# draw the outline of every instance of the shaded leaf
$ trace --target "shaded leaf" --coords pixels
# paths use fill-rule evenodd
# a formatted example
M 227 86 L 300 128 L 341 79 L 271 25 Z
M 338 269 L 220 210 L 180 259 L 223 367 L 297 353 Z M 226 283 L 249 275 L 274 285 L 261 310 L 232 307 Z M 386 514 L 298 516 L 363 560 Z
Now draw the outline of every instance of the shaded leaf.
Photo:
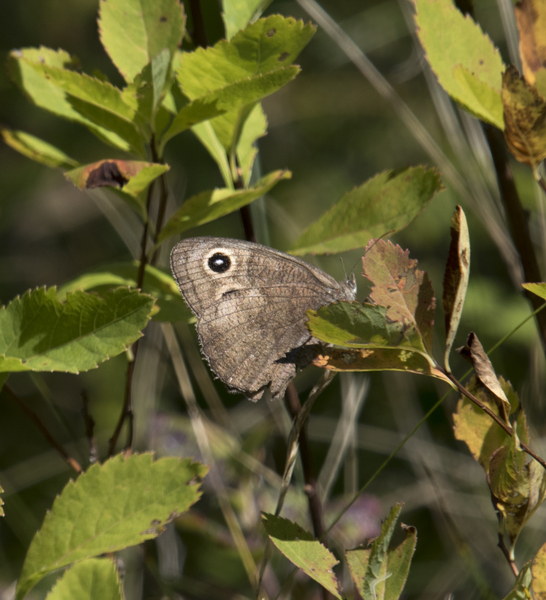
M 67 71 L 78 67 L 79 61 L 62 50 L 56 51 L 43 47 L 38 48 L 26 48 L 13 51 L 9 54 L 7 66 L 10 77 L 26 96 L 38 106 L 66 119 L 82 124 L 103 141 L 117 148 L 130 151 L 131 147 L 127 141 L 115 133 L 91 120 L 77 111 L 67 97 L 66 92 L 47 77 L 44 67 L 49 67 Z
M 466 443 L 473 456 L 482 466 L 487 474 L 489 472 L 490 460 L 495 451 L 504 446 L 509 445 L 510 436 L 505 431 L 477 406 L 464 396 L 459 400 L 454 417 L 454 432 L 456 438 Z M 497 414 L 499 414 L 497 404 L 485 387 L 478 382 L 477 378 L 473 377 L 465 386 L 467 390 Z M 511 405 L 510 416 L 514 415 L 519 408 L 519 398 L 509 382 L 505 382 L 501 376 L 499 381 L 503 390 Z M 517 432 L 520 440 L 527 445 L 529 440 L 525 414 L 521 409 L 517 415 Z
M 380 237 L 390 232 L 396 232 L 410 224 L 426 206 L 435 194 L 443 189 L 439 173 L 434 169 L 425 169 L 423 166 L 398 170 L 391 170 L 380 173 L 346 194 L 327 212 L 317 221 L 307 228 L 289 251 L 296 255 L 338 252 L 365 246 L 371 238 Z
M 265 176 L 253 186 L 245 190 L 219 189 L 203 192 L 188 199 L 183 205 L 169 220 L 158 237 L 158 244 L 172 236 L 230 213 L 248 204 L 264 195 L 278 182 L 291 177 L 291 173 L 287 171 L 275 171 Z
M 204 121 L 192 127 L 192 131 L 205 147 L 217 164 L 226 186 L 231 186 L 233 181 L 226 151 L 219 139 L 210 121 Z
M 99 363 L 119 354 L 142 335 L 141 331 L 146 325 L 154 310 L 154 299 L 135 290 L 120 287 L 103 297 L 79 291 L 69 295 L 63 304 L 58 300 L 55 288 L 43 288 L 27 292 L 0 309 L 0 372 L 29 371 L 62 371 L 74 373 L 95 368 Z
M 505 130 L 504 137 L 511 152 L 517 160 L 532 167 L 535 177 L 539 177 L 536 171 L 539 165 L 546 157 L 546 102 L 535 87 L 527 83 L 519 74 L 516 68 L 511 65 L 507 69 L 503 76 L 502 98 L 504 109 Z
M 199 482 L 206 474 L 207 467 L 187 459 L 163 458 L 154 462 L 151 453 L 124 458 L 121 454 L 100 465 L 96 464 L 92 466 L 74 482 L 69 482 L 46 515 L 42 527 L 35 535 L 30 545 L 18 583 L 16 599 L 20 599 L 43 577 L 50 572 L 72 563 L 137 544 L 157 536 L 163 530 L 164 525 L 189 509 L 200 497 Z
M 13 130 L 0 126 L 0 134 L 5 143 L 12 148 L 27 157 L 33 160 L 49 167 L 72 168 L 78 165 L 76 161 L 72 159 L 59 149 L 52 145 L 26 132 Z
M 482 120 L 504 129 L 501 95 L 501 77 L 504 67 L 499 51 L 493 44 L 488 36 L 484 34 L 479 26 L 469 15 L 463 16 L 450 0 L 414 0 L 416 11 L 415 19 L 420 40 L 426 53 L 426 57 L 439 82 L 452 98 L 472 114 Z
M 177 285 L 170 272 L 166 272 L 146 264 L 142 291 L 156 298 L 156 303 L 160 310 L 151 317 L 156 321 L 183 322 L 195 322 L 195 317 L 182 299 Z M 130 262 L 123 262 L 107 265 L 82 275 L 59 288 L 57 295 L 60 301 L 64 300 L 69 293 L 79 290 L 101 289 L 121 286 L 136 287 L 139 264 L 137 260 Z
M 514 11 L 519 34 L 519 47 L 523 70 L 523 74 L 527 82 L 532 85 L 537 85 L 536 73 L 546 68 L 546 5 L 540 0 L 520 0 L 514 7 Z M 538 88 L 540 92 L 544 97 L 546 90 Z
M 185 31 L 185 17 L 183 5 L 177 0 L 155 0 L 151 2 L 143 2 L 139 0 L 100 0 L 98 21 L 100 39 L 109 56 L 127 82 L 131 82 L 164 48 L 168 49 L 172 57 L 181 42 Z
M 445 318 L 446 340 L 444 363 L 447 372 L 451 372 L 449 365 L 449 356 L 459 325 L 468 286 L 470 267 L 470 244 L 468 228 L 465 213 L 458 205 L 452 218 L 451 235 L 451 240 L 448 258 L 444 275 L 443 288 L 443 307 Z
M 112 559 L 88 559 L 76 564 L 64 573 L 57 581 L 54 587 L 47 596 L 46 600 L 122 600 L 123 597 L 120 578 L 116 567 Z
M 333 554 L 309 533 L 298 525 L 286 519 L 262 512 L 262 518 L 267 534 L 275 546 L 296 566 L 321 585 L 337 598 L 341 599 L 339 583 L 333 571 L 333 567 L 338 563 Z
M 245 121 L 240 134 L 236 150 L 238 160 L 238 164 L 241 170 L 243 179 L 245 186 L 249 187 L 253 166 L 258 150 L 255 143 L 259 138 L 265 136 L 267 131 L 267 119 L 260 103 L 257 103 L 254 107 Z

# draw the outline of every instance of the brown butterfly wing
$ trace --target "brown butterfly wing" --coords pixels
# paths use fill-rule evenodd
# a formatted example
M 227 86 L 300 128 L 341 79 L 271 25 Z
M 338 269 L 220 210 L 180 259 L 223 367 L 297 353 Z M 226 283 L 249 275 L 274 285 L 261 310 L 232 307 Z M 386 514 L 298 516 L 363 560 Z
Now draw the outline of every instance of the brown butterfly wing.
M 257 244 L 222 238 L 194 238 L 180 242 L 173 251 L 171 261 L 174 274 L 184 298 L 198 319 L 197 329 L 203 352 L 216 375 L 233 391 L 242 392 L 255 401 L 262 396 L 265 387 L 270 386 L 273 398 L 282 396 L 298 367 L 302 368 L 312 360 L 314 354 L 308 351 L 310 344 L 316 343 L 305 326 L 307 319 L 306 311 L 340 299 L 350 300 L 354 298 L 345 286 L 313 266 L 293 257 Z

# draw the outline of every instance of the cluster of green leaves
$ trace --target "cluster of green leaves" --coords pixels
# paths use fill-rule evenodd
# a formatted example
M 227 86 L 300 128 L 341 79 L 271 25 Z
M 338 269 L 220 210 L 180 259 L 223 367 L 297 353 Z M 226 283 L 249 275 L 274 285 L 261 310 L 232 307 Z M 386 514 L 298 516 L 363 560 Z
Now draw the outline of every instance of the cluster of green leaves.
M 439 82 L 452 98 L 471 114 L 503 131 L 508 146 L 515 158 L 531 167 L 536 179 L 540 179 L 538 167 L 546 157 L 546 128 L 544 116 L 546 112 L 546 50 L 542 42 L 546 31 L 546 8 L 541 0 L 523 0 L 514 7 L 520 42 L 520 56 L 523 67 L 523 77 L 514 65 L 505 66 L 498 50 L 469 15 L 464 16 L 447 0 L 438 0 L 432 3 L 425 0 L 415 0 L 416 15 L 415 19 L 420 40 L 426 53 L 426 57 Z
M 187 321 L 191 318 L 170 275 L 150 264 L 159 246 L 179 234 L 243 208 L 291 176 L 286 170 L 272 171 L 256 182 L 252 177 L 257 140 L 267 133 L 267 122 L 260 101 L 296 78 L 300 68 L 292 63 L 314 34 L 315 27 L 278 15 L 260 18 L 259 2 L 223 2 L 227 38 L 208 48 L 179 49 L 186 35 L 183 5 L 177 0 L 100 0 L 99 30 L 102 44 L 126 83 L 118 89 L 102 73 L 83 74 L 76 58 L 62 50 L 27 48 L 10 53 L 8 66 L 11 77 L 31 101 L 55 115 L 86 127 L 107 145 L 128 153 L 127 159 L 102 158 L 86 166 L 30 133 L 2 129 L 3 140 L 17 151 L 45 165 L 64 169 L 66 177 L 81 189 L 108 187 L 127 203 L 151 231 L 152 242 L 142 263 L 124 262 L 79 276 L 59 290 L 31 290 L 7 305 L 0 314 L 0 363 L 3 383 L 10 372 L 33 370 L 85 371 L 126 350 L 141 334 L 149 319 Z M 363 261 L 364 273 L 375 284 L 367 304 L 340 303 L 309 312 L 312 335 L 332 345 L 314 363 L 336 371 L 398 370 L 433 376 L 453 385 L 448 359 L 461 316 L 468 282 L 470 250 L 465 214 L 458 208 L 453 220 L 452 243 L 445 274 L 443 304 L 446 315 L 446 345 L 443 367 L 432 357 L 434 294 L 429 279 L 407 252 L 387 241 L 369 240 L 407 226 L 443 187 L 436 170 L 419 167 L 383 172 L 349 192 L 303 233 L 290 250 L 295 254 L 339 252 L 368 245 Z M 91 468 L 63 490 L 30 546 L 16 594 L 21 599 L 38 580 L 51 571 L 77 562 L 57 583 L 49 597 L 121 597 L 120 581 L 110 560 L 95 558 L 156 536 L 165 524 L 189 508 L 200 497 L 196 484 L 206 473 L 206 468 L 190 461 L 165 459 L 155 462 L 146 454 L 125 459 L 120 456 Z M 418 32 L 435 73 L 452 98 L 481 119 L 503 130 L 515 156 L 535 169 L 544 157 L 544 107 L 538 100 L 545 80 L 541 71 L 528 66 L 524 79 L 503 65 L 498 52 L 477 25 L 454 9 L 447 0 L 416 0 Z M 456 436 L 465 441 L 486 471 L 502 529 L 509 536 L 511 554 L 521 528 L 544 499 L 546 480 L 537 462 L 527 463 L 521 444 L 529 443 L 525 419 L 513 390 L 499 380 L 474 343 L 466 348 L 481 384 L 470 383 L 466 390 L 505 423 L 511 434 L 461 400 L 457 413 Z M 190 130 L 213 157 L 224 180 L 223 188 L 203 191 L 187 200 L 164 224 L 152 221 L 148 211 L 153 183 L 163 182 L 168 168 L 163 159 L 167 142 Z M 396 600 L 402 592 L 416 541 L 415 529 L 406 528 L 406 540 L 394 550 L 387 549 L 401 508 L 397 505 L 385 523 L 381 535 L 370 547 L 351 550 L 346 556 L 356 588 L 363 597 Z M 332 571 L 336 560 L 318 540 L 287 519 L 264 515 L 264 527 L 273 544 L 294 564 L 339 598 L 340 585 Z M 531 589 L 538 594 L 544 586 L 544 547 L 521 572 L 512 594 Z M 529 118 L 528 104 L 537 109 Z M 525 38 L 530 46 L 533 32 Z

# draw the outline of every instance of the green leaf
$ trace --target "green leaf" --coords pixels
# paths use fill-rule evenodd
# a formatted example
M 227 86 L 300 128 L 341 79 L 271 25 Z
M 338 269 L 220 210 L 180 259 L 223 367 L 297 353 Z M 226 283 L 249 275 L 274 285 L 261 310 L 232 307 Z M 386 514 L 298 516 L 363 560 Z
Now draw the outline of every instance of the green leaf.
M 180 110 L 161 140 L 161 148 L 174 136 L 202 121 L 207 120 L 256 102 L 264 97 L 273 93 L 295 78 L 300 71 L 299 67 L 291 66 L 253 77 L 234 83 L 198 98 L 185 106 Z M 221 121 L 217 121 L 217 130 L 227 149 L 231 147 L 232 137 L 238 117 L 238 112 L 234 112 L 223 122 L 222 127 L 229 122 L 229 127 L 218 130 Z M 224 135 L 220 135 L 223 130 Z
M 195 322 L 195 317 L 182 299 L 178 287 L 171 274 L 146 264 L 142 291 L 156 298 L 156 303 L 160 310 L 152 318 L 157 321 L 182 322 Z M 80 276 L 61 287 L 58 291 L 57 295 L 60 301 L 64 300 L 68 294 L 79 290 L 102 289 L 121 286 L 136 287 L 139 265 L 137 261 L 110 264 Z
M 499 448 L 509 445 L 510 436 L 482 410 L 465 397 L 460 397 L 454 417 L 454 433 L 456 438 L 466 443 L 472 455 L 481 465 L 488 475 L 491 457 Z M 473 377 L 464 387 L 497 414 L 499 414 L 497 404 L 484 387 Z M 515 416 L 520 404 L 518 396 L 510 384 L 499 377 L 500 384 L 511 405 L 511 415 Z M 529 441 L 525 412 L 519 409 L 517 421 L 517 430 L 519 439 L 528 445 Z
M 96 464 L 92 466 L 74 482 L 69 482 L 46 515 L 42 527 L 35 535 L 30 545 L 17 587 L 16 599 L 21 599 L 39 580 L 52 571 L 78 561 L 116 551 L 156 537 L 163 529 L 164 525 L 189 509 L 200 498 L 199 481 L 206 475 L 207 467 L 188 459 L 164 458 L 154 462 L 151 453 L 124 458 L 121 454 L 100 465 Z
M 262 518 L 267 534 L 275 546 L 296 566 L 321 585 L 337 598 L 341 599 L 339 583 L 333 572 L 333 567 L 338 563 L 333 554 L 309 533 L 298 525 L 286 519 L 262 512 Z
M 115 65 L 127 82 L 131 81 L 166 47 L 172 57 L 181 42 L 185 31 L 185 16 L 183 6 L 178 0 L 155 0 L 151 2 L 143 2 L 139 0 L 100 0 L 99 31 L 102 44 Z
M 463 16 L 450 0 L 415 0 L 416 13 L 415 18 L 420 40 L 425 50 L 427 58 L 440 83 L 452 98 L 472 114 L 502 130 L 504 129 L 503 111 L 501 99 L 502 75 L 504 67 L 499 51 L 479 26 L 469 15 Z
M 112 559 L 88 559 L 76 564 L 64 573 L 62 577 L 58 579 L 54 587 L 47 596 L 46 600 L 122 600 L 123 597 L 121 583 L 117 569 Z
M 423 167 L 416 167 L 399 170 L 391 170 L 380 173 L 346 194 L 327 212 L 321 218 L 306 229 L 289 252 L 299 256 L 307 253 L 320 254 L 343 251 L 363 247 L 373 238 L 378 238 L 406 227 L 426 206 L 435 194 L 443 189 L 439 174 L 436 170 Z
M 239 31 L 243 29 L 252 21 L 254 21 L 272 0 L 223 0 L 223 9 L 222 16 L 224 21 L 226 33 L 226 38 L 229 40 Z
M 8 58 L 8 69 L 10 77 L 29 99 L 38 106 L 66 119 L 82 124 L 103 141 L 117 148 L 130 151 L 131 147 L 127 141 L 115 133 L 91 120 L 76 110 L 67 97 L 65 91 L 48 78 L 44 67 L 49 67 L 61 70 L 73 70 L 78 64 L 78 60 L 62 50 L 56 51 L 43 47 L 38 48 L 26 48 L 10 52 Z
M 358 548 L 347 552 L 346 557 L 351 571 L 351 575 L 359 593 L 366 600 L 397 600 L 402 592 L 407 578 L 412 557 L 415 550 L 417 535 L 415 528 L 402 525 L 406 535 L 405 540 L 396 548 L 389 550 L 385 553 L 385 548 L 381 541 L 384 534 L 388 544 L 393 531 L 383 532 L 381 537 L 368 548 Z M 372 567 L 375 561 L 381 563 L 374 573 Z M 381 548 L 374 552 L 374 543 L 381 544 Z M 396 505 L 391 513 L 397 510 L 400 505 Z M 396 523 L 396 518 L 392 524 Z
M 127 87 L 122 90 L 122 96 L 125 102 L 135 110 L 151 130 L 155 127 L 155 120 L 156 114 L 172 82 L 170 78 L 171 56 L 168 49 L 164 49 L 147 64 L 143 69 Z
M 529 600 L 531 597 L 530 591 L 532 583 L 531 561 L 528 561 L 522 568 L 516 578 L 514 586 L 507 596 L 502 600 Z M 535 600 L 541 600 L 540 597 Z
M 95 368 L 99 363 L 119 354 L 142 335 L 141 331 L 146 325 L 154 310 L 154 299 L 138 291 L 120 287 L 103 297 L 79 291 L 69 295 L 63 304 L 58 300 L 55 288 L 42 288 L 27 292 L 0 310 L 0 372 L 33 371 L 62 371 L 74 373 Z
M 291 177 L 291 173 L 287 171 L 274 171 L 264 177 L 253 186 L 246 190 L 217 189 L 203 192 L 188 199 L 178 211 L 169 220 L 158 237 L 158 244 L 172 236 L 226 215 L 248 204 L 264 195 L 278 182 Z
M 449 356 L 458 328 L 461 317 L 468 286 L 470 267 L 470 244 L 468 227 L 465 214 L 461 207 L 458 205 L 452 218 L 451 235 L 451 241 L 448 258 L 444 275 L 443 306 L 445 318 L 446 340 L 444 358 L 444 365 L 447 372 L 451 372 L 449 364 Z
M 266 135 L 267 129 L 267 119 L 262 108 L 261 104 L 257 103 L 245 121 L 240 134 L 236 150 L 238 160 L 238 164 L 242 172 L 243 181 L 247 187 L 249 185 L 253 166 L 258 150 L 255 144 L 258 139 Z
M 525 289 L 546 300 L 546 283 L 523 283 L 522 286 Z
M 532 561 L 532 588 L 535 600 L 544 600 L 546 597 L 546 544 L 543 544 Z
M 49 167 L 72 168 L 78 165 L 76 161 L 72 159 L 59 149 L 52 145 L 32 135 L 22 131 L 11 130 L 5 127 L 0 126 L 0 134 L 6 144 L 25 156 L 33 160 Z
M 262 96 L 273 93 L 297 74 L 295 67 L 289 67 L 314 34 L 315 28 L 300 21 L 278 15 L 274 15 L 257 21 L 235 35 L 230 42 L 223 40 L 206 49 L 198 48 L 195 52 L 183 54 L 175 74 L 183 92 L 191 101 L 238 82 L 249 86 L 249 91 Z M 243 124 L 250 111 L 251 107 L 226 113 L 212 120 L 212 125 L 218 138 L 226 150 L 231 153 L 236 148 Z M 271 78 L 259 77 L 270 72 Z M 256 90 L 254 80 L 260 85 Z
M 192 131 L 205 147 L 217 164 L 221 174 L 227 187 L 233 187 L 233 182 L 227 154 L 225 149 L 221 143 L 210 121 L 205 121 L 192 127 Z
M 199 48 L 191 53 L 183 53 L 176 75 L 179 83 L 185 95 L 192 100 L 204 96 L 213 91 L 221 89 L 228 85 L 289 66 L 314 35 L 315 27 L 294 19 L 274 15 L 258 21 L 237 34 L 230 42 L 222 40 L 213 46 L 205 49 Z
M 139 128 L 135 122 L 136 116 L 134 109 L 125 102 L 121 91 L 109 83 L 89 76 L 65 69 L 61 69 L 47 65 L 33 64 L 33 68 L 38 72 L 43 72 L 45 78 L 67 94 L 67 100 L 77 112 L 97 125 L 113 132 L 126 141 L 135 153 L 143 156 L 145 155 L 144 144 L 150 139 L 144 128 Z

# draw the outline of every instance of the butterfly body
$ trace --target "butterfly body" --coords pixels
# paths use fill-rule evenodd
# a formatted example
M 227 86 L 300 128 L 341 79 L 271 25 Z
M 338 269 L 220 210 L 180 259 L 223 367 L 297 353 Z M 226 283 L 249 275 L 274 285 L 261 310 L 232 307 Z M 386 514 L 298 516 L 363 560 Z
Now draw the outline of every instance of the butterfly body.
M 306 311 L 340 300 L 352 301 L 355 297 L 355 282 L 338 282 L 320 269 L 295 257 L 258 244 L 226 238 L 200 237 L 183 240 L 177 244 L 171 253 L 171 267 L 184 299 L 197 318 L 197 330 L 202 350 L 213 371 L 228 387 L 230 391 L 243 393 L 253 400 L 258 400 L 269 385 L 273 398 L 281 397 L 297 369 L 308 365 L 317 353 L 312 346 L 318 343 L 305 326 L 307 319 Z

